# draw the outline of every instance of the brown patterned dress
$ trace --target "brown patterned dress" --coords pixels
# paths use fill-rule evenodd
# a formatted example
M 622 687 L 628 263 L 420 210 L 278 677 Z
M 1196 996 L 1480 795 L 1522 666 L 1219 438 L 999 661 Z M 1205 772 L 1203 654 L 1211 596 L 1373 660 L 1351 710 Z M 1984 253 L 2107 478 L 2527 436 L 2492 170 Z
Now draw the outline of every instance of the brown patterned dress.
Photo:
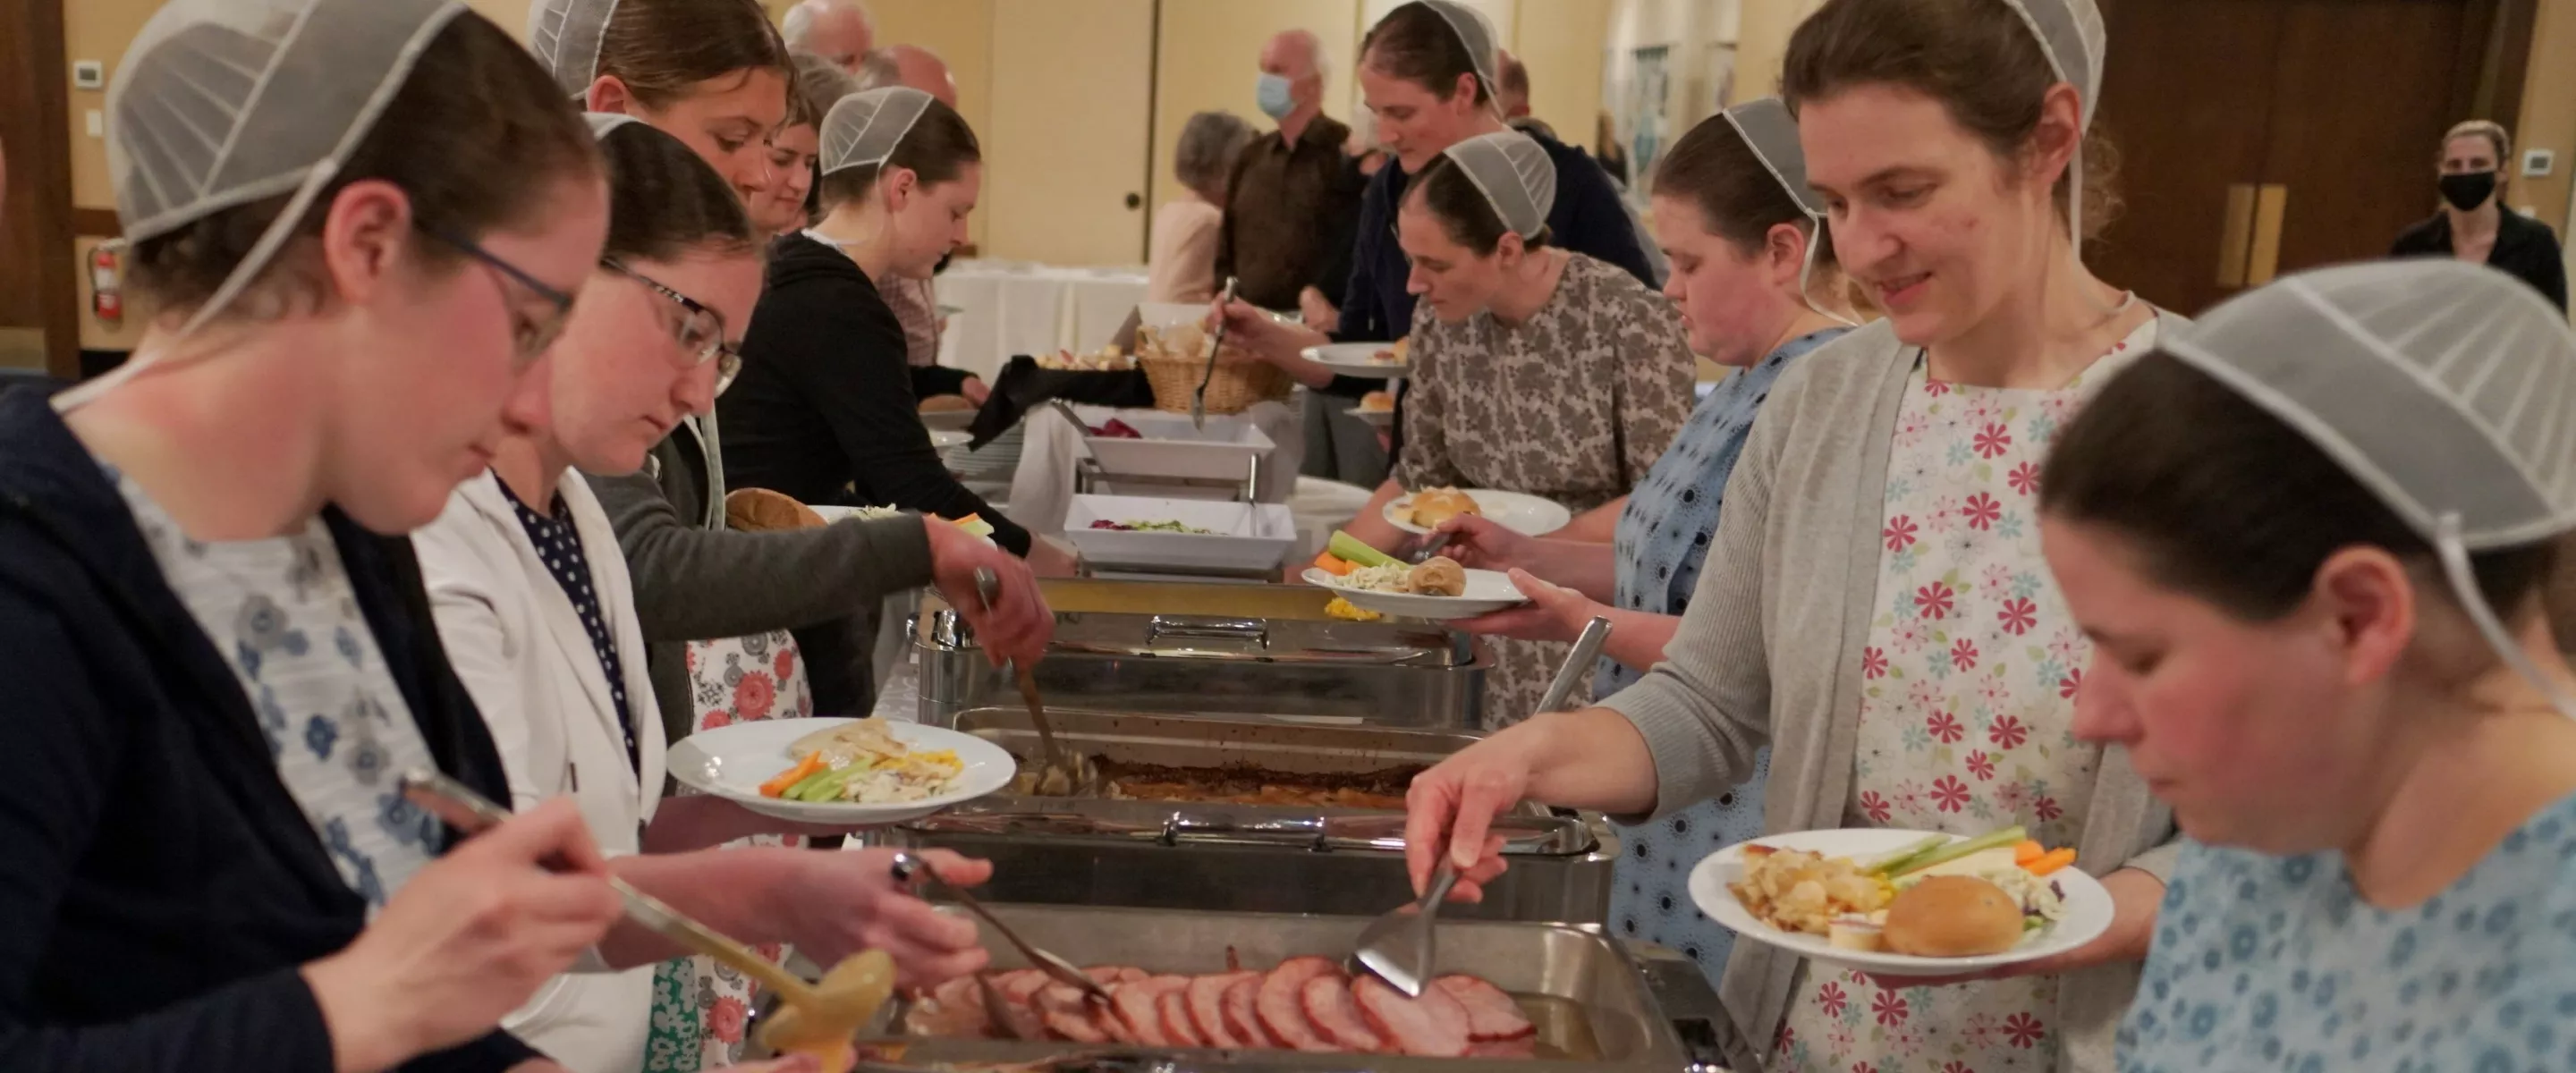
M 1458 325 L 1440 323 L 1427 302 L 1418 305 L 1412 331 L 1413 377 L 1405 387 L 1404 446 L 1393 476 L 1407 490 L 1449 486 L 1491 489 L 1543 496 L 1580 513 L 1629 493 L 1676 438 L 1692 407 L 1695 361 L 1672 303 L 1619 268 L 1581 254 L 1571 254 L 1555 292 L 1530 320 L 1514 328 L 1483 312 Z M 1497 661 L 1485 692 L 1486 724 L 1496 728 L 1527 718 L 1569 646 L 1491 638 Z

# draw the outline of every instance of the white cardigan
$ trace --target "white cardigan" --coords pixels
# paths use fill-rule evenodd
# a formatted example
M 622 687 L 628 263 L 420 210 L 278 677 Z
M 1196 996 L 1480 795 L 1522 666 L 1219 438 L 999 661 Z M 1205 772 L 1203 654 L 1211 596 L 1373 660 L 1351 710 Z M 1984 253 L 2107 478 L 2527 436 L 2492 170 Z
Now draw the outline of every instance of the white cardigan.
M 592 586 L 617 645 L 642 776 L 630 761 L 605 673 L 574 606 L 541 558 L 496 477 L 488 472 L 457 488 L 441 518 L 413 536 L 442 642 L 490 730 L 511 784 L 514 811 L 556 796 L 574 796 L 605 854 L 635 854 L 664 782 L 664 734 L 649 677 L 627 565 L 604 511 L 580 475 L 568 470 L 559 484 L 590 569 Z M 503 1027 L 577 1073 L 629 1073 L 642 1067 L 649 1026 L 653 967 L 611 973 L 592 956 L 576 972 L 552 979 L 526 1006 L 503 1020 Z

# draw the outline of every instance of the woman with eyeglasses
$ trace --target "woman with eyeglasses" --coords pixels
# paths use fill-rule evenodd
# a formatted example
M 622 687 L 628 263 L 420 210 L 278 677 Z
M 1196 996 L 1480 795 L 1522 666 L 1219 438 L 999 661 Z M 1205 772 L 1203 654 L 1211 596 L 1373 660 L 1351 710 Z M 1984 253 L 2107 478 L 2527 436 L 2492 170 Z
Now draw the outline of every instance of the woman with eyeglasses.
M 731 348 L 761 291 L 761 246 L 749 217 L 719 176 L 679 141 L 643 123 L 599 116 L 612 201 L 608 242 L 566 330 L 533 375 L 543 418 L 500 442 L 489 470 L 459 487 L 439 521 L 415 535 L 442 640 L 493 733 L 518 806 L 566 795 L 580 803 L 617 875 L 747 942 L 789 942 L 825 965 L 864 946 L 885 946 L 915 982 L 932 983 L 980 964 L 974 929 L 899 891 L 889 875 L 889 853 L 818 853 L 772 847 L 708 849 L 734 836 L 780 827 L 711 796 L 662 799 L 664 738 L 652 704 L 631 586 L 607 516 L 575 472 L 630 473 L 685 416 L 704 413 L 740 363 Z M 602 950 L 605 971 L 561 975 L 505 1025 L 578 1071 L 632 1071 L 644 1065 L 654 961 L 673 952 L 641 946 Z M 990 869 L 949 858 L 939 864 L 951 881 L 979 882 Z
M 397 536 L 433 519 L 458 481 L 486 467 L 502 439 L 537 419 L 521 384 L 598 257 L 607 220 L 597 161 L 581 121 L 510 35 L 457 5 L 433 0 L 180 0 L 149 19 L 122 64 L 107 127 L 136 288 L 158 311 L 121 372 L 51 399 L 27 390 L 0 397 L 0 679 L 12 684 L 0 748 L 0 1068 L 57 1071 L 536 1071 L 560 1068 L 495 1025 L 554 974 L 609 937 L 620 910 L 598 850 L 571 804 L 549 805 L 464 841 L 398 792 L 404 771 L 434 768 L 494 798 L 510 789 L 484 724 L 446 664 L 409 545 Z

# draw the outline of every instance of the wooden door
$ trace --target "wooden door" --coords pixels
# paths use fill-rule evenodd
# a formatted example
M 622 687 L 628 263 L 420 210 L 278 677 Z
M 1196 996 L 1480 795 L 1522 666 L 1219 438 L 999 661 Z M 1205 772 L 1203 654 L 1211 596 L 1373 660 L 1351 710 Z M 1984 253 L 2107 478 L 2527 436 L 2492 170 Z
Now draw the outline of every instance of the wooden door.
M 2168 309 L 2193 313 L 2232 290 L 2220 282 L 2222 253 L 2242 253 L 2227 241 L 2230 196 L 2247 203 L 2263 169 L 2282 11 L 2276 0 L 2159 0 L 2116 5 L 2107 14 L 2111 48 L 2097 121 L 2121 157 L 2116 182 L 2125 206 L 2086 255 L 2097 275 Z
M 2384 255 L 2398 231 L 2434 208 L 2432 158 L 2444 128 L 2467 115 L 2481 87 L 2498 0 L 2160 0 L 2115 5 L 2109 10 L 2110 49 L 2100 120 L 2121 151 L 2124 211 L 2087 255 L 2100 276 L 2178 312 L 2191 313 L 2280 273 Z
M 986 160 L 983 211 L 989 215 L 987 256 L 1064 265 L 1134 265 L 1145 261 L 1156 0 L 994 0 L 991 129 L 982 139 Z
M 77 375 L 79 319 L 71 213 L 72 189 L 62 0 L 0 0 L 0 149 L 7 157 L 0 170 L 6 200 L 0 200 L 0 365 L 47 369 L 59 377 Z

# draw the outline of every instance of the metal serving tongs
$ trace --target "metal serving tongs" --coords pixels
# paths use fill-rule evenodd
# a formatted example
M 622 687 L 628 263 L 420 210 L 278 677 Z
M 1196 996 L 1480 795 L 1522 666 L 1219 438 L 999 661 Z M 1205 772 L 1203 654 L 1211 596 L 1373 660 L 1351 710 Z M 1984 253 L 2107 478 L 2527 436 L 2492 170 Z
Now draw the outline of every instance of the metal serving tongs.
M 892 994 L 895 978 L 894 962 L 883 951 L 871 950 L 845 958 L 812 985 L 753 951 L 612 875 L 607 882 L 624 902 L 626 916 L 664 938 L 730 966 L 771 987 L 789 1007 L 763 1027 L 762 1040 L 776 1047 L 847 1038 L 874 1018 Z M 433 771 L 413 770 L 400 777 L 403 797 L 466 834 L 478 833 L 508 820 L 512 813 L 463 784 Z
M 1033 668 L 1029 665 L 1013 663 L 1017 687 L 1040 741 L 1041 751 L 1040 765 L 1029 789 L 1041 796 L 1083 796 L 1096 792 L 1102 781 L 1097 765 L 1086 754 L 1062 749 L 1057 742 L 1036 685 Z M 977 594 L 986 611 L 990 612 L 999 596 L 998 576 L 990 568 L 978 568 L 974 575 Z
M 1435 976 L 1435 915 L 1460 877 L 1445 844 L 1439 853 L 1432 881 L 1419 901 L 1379 917 L 1362 932 L 1350 960 L 1352 973 L 1364 971 L 1374 974 L 1409 997 L 1420 998 L 1424 987 Z M 1612 628 L 1608 619 L 1596 616 L 1585 627 L 1541 700 L 1538 712 L 1558 711 L 1566 704 L 1584 669 L 1595 661 Z
M 892 873 L 897 882 L 909 885 L 927 885 L 944 893 L 988 925 L 1035 967 L 1059 982 L 1078 988 L 1093 1000 L 1107 1002 L 1111 996 L 1104 987 L 1069 961 L 1026 941 L 989 911 L 966 890 L 940 878 L 927 862 L 911 854 L 898 852 L 893 858 Z
M 1194 430 L 1205 430 L 1205 397 L 1218 361 L 1226 329 L 1226 320 L 1221 314 L 1209 341 L 1209 354 L 1201 382 L 1194 391 L 1191 412 Z M 1218 300 L 1218 308 L 1222 310 L 1231 306 L 1236 296 L 1238 279 L 1229 276 Z

